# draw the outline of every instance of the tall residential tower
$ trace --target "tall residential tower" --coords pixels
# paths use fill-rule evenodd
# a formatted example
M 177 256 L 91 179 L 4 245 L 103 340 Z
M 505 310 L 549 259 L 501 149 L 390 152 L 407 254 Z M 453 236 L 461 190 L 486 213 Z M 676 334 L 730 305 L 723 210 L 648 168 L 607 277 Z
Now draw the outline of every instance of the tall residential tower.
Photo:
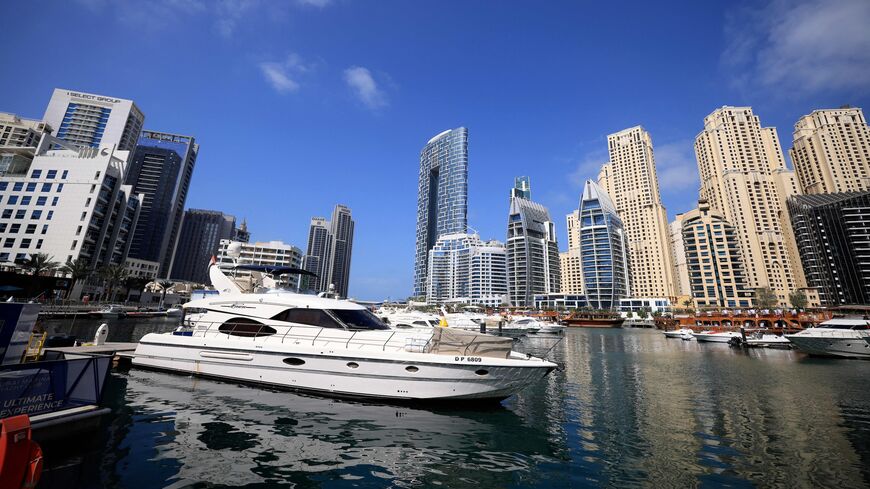
M 414 295 L 419 296 L 425 295 L 427 290 L 427 278 L 428 254 L 435 244 L 440 235 L 451 233 L 465 233 L 467 228 L 468 131 L 465 127 L 443 131 L 428 141 L 421 151 L 419 172 L 414 280 Z
M 138 224 L 134 233 L 130 253 L 131 258 L 159 263 L 158 277 L 167 277 L 171 260 L 174 253 L 180 231 L 186 198 L 199 148 L 193 137 L 150 131 L 143 131 L 130 162 L 125 183 L 133 186 L 134 192 L 143 194 L 144 198 Z
M 632 294 L 636 297 L 674 297 L 676 293 L 674 270 L 666 210 L 661 201 L 651 138 L 648 132 L 639 125 L 607 136 L 610 161 L 602 167 L 598 183 L 612 200 L 621 219 L 627 236 L 632 278 Z
M 511 192 L 506 249 L 507 250 L 508 283 L 510 302 L 512 306 L 527 307 L 533 306 L 535 295 L 555 293 L 560 292 L 561 282 L 560 261 L 555 226 L 550 217 L 548 210 L 543 206 L 530 200 L 531 195 L 528 179 L 519 178 Z
M 850 192 L 870 190 L 870 129 L 860 108 L 843 107 L 839 109 L 817 110 L 801 118 L 795 125 L 793 146 L 790 150 L 790 155 L 795 168 L 801 192 L 807 194 Z
M 695 148 L 701 182 L 701 198 L 707 201 L 711 208 L 720 211 L 723 219 L 735 227 L 742 258 L 746 268 L 746 283 L 749 288 L 769 287 L 775 291 L 781 305 L 787 305 L 789 293 L 805 286 L 796 246 L 786 210 L 786 199 L 797 192 L 794 173 L 786 168 L 775 128 L 762 126 L 750 107 L 734 107 L 726 106 L 716 110 L 705 118 L 703 131 L 696 137 Z
M 585 295 L 590 306 L 596 309 L 612 310 L 619 305 L 619 300 L 629 296 L 631 291 L 629 261 L 626 236 L 623 230 L 623 225 L 614 204 L 604 190 L 593 181 L 587 179 L 580 202 L 579 217 L 580 256 Z

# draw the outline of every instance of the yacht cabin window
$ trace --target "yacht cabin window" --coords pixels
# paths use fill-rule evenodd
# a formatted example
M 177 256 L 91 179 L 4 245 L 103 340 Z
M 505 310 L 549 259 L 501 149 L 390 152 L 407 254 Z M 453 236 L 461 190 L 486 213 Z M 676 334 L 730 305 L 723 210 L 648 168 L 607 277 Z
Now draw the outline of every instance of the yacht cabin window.
M 322 309 L 306 308 L 295 308 L 288 309 L 274 316 L 272 319 L 280 321 L 329 328 L 343 329 L 341 324 L 340 324 Z
M 273 335 L 277 332 L 274 328 L 270 327 L 259 322 L 248 318 L 232 318 L 224 323 L 218 328 L 219 332 L 233 336 L 252 337 L 268 336 Z
M 334 316 L 345 324 L 351 330 L 386 330 L 391 329 L 372 313 L 365 309 L 335 309 L 330 311 Z

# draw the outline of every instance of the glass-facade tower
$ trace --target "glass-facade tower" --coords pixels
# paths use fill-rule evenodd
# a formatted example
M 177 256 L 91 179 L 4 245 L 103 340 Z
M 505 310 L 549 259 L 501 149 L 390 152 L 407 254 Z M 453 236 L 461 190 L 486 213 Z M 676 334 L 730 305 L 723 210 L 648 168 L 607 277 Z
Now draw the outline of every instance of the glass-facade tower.
M 421 151 L 419 174 L 414 279 L 414 296 L 421 296 L 427 293 L 428 254 L 435 244 L 439 236 L 451 233 L 465 233 L 467 228 L 468 129 L 461 127 L 442 132 L 428 141 Z
M 619 299 L 630 296 L 630 274 L 625 232 L 615 206 L 603 189 L 593 181 L 587 180 L 581 197 L 579 210 L 580 258 L 584 287 L 589 305 L 594 309 L 611 310 L 619 305 Z

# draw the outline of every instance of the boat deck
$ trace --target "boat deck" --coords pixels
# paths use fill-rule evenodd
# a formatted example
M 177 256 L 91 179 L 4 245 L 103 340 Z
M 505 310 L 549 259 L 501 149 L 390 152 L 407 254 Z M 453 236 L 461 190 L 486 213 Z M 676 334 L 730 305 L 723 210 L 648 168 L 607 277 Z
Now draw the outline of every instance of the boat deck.
M 139 343 L 129 342 L 108 342 L 102 345 L 89 345 L 66 347 L 51 347 L 45 348 L 45 351 L 57 352 L 62 353 L 66 356 L 73 354 L 90 355 L 119 355 L 126 352 L 132 353 L 136 348 Z

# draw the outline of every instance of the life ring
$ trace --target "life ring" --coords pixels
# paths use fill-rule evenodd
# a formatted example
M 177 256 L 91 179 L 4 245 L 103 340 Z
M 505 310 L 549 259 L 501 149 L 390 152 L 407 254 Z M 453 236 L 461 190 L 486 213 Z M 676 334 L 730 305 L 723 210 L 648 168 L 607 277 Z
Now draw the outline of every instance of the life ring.
M 24 478 L 20 487 L 23 489 L 32 489 L 36 487 L 40 479 L 44 461 L 42 450 L 38 443 L 30 440 L 29 447 L 29 462 L 25 470 Z

